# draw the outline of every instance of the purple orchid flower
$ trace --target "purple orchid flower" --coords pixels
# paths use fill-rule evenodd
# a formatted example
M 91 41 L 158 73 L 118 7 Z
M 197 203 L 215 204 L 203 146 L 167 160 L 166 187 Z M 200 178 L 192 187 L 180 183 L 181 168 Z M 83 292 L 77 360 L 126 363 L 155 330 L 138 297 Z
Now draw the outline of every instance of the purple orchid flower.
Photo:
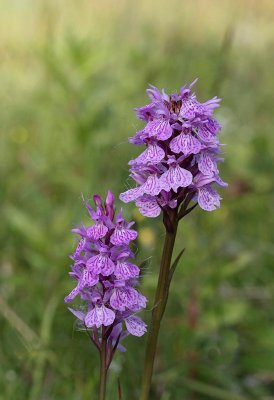
M 129 223 L 123 218 L 122 210 L 115 216 L 114 194 L 109 191 L 104 204 L 98 195 L 94 196 L 95 209 L 86 203 L 87 212 L 95 224 L 87 227 L 81 226 L 72 230 L 80 236 L 76 249 L 71 257 L 73 261 L 72 269 L 69 274 L 76 282 L 76 287 L 65 297 L 65 302 L 71 302 L 78 295 L 84 303 L 86 311 L 68 308 L 89 332 L 91 340 L 101 352 L 103 342 L 107 339 L 108 367 L 116 348 L 125 350 L 123 346 L 119 345 L 120 340 L 130 334 L 141 337 L 146 331 L 146 324 L 134 314 L 146 307 L 147 300 L 136 288 L 140 271 L 138 266 L 130 260 L 134 258 L 134 254 L 130 247 L 130 242 L 137 238 L 137 231 L 131 229 L 134 222 Z
M 173 92 L 170 96 L 151 85 L 147 91 L 151 104 L 135 109 L 137 117 L 147 122 L 146 126 L 128 140 L 133 144 L 146 146 L 143 152 L 136 158 L 130 161 L 130 176 L 136 182 L 136 186 L 120 194 L 120 198 L 124 203 L 134 201 L 142 214 L 148 217 L 157 217 L 163 211 L 167 213 L 169 209 L 178 207 L 183 203 L 187 204 L 191 201 L 198 201 L 198 205 L 204 210 L 212 211 L 219 207 L 221 198 L 211 185 L 226 186 L 219 176 L 218 163 L 223 160 L 219 156 L 221 148 L 218 138 L 218 134 L 221 128 L 220 123 L 213 117 L 214 109 L 219 106 L 220 99 L 216 97 L 203 103 L 199 102 L 192 90 L 197 79 L 188 86 L 182 86 L 178 94 Z

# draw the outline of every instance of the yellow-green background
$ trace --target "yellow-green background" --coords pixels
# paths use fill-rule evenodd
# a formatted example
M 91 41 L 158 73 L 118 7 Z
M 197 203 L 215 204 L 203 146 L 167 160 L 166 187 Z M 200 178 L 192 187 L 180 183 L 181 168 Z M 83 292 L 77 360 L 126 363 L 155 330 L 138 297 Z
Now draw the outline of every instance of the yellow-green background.
M 145 88 L 150 83 L 172 92 L 199 76 L 196 91 L 201 102 L 217 94 L 224 99 L 216 113 L 223 126 L 221 141 L 225 143 L 225 164 L 221 166 L 222 176 L 231 186 L 222 192 L 223 200 L 221 209 L 210 214 L 197 209 L 182 222 L 175 252 L 185 246 L 187 250 L 176 272 L 165 317 L 163 321 L 151 400 L 232 400 L 274 400 L 274 252 L 273 179 L 274 155 L 274 2 L 270 0 L 171 0 L 167 1 L 83 0 L 0 0 L 0 197 L 1 201 L 0 238 L 0 400 L 96 400 L 98 377 L 98 357 L 84 332 L 79 332 L 62 301 L 73 285 L 67 274 L 75 239 L 70 231 L 74 223 L 87 220 L 81 197 L 90 198 L 95 192 L 104 195 L 110 187 L 117 194 L 125 189 L 128 171 L 127 163 L 139 150 L 126 141 L 143 124 L 134 117 L 133 108 L 147 103 Z M 117 378 L 121 383 L 124 400 L 137 400 L 143 361 L 145 338 L 126 339 L 127 354 L 116 354 L 109 376 L 108 400 L 118 399 Z M 125 206 L 126 216 L 137 219 L 140 232 L 138 260 L 149 259 L 144 272 L 142 291 L 150 298 L 148 309 L 152 307 L 163 234 L 161 220 L 142 219 L 132 203 Z M 142 314 L 148 322 L 150 312 Z

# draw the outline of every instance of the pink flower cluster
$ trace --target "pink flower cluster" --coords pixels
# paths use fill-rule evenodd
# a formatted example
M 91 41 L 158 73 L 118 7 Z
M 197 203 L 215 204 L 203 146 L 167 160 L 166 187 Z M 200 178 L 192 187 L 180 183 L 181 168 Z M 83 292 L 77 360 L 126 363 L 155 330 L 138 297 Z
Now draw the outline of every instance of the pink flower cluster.
M 213 185 L 228 186 L 219 178 L 218 162 L 223 160 L 220 156 L 220 144 L 217 136 L 221 128 L 219 123 L 213 116 L 214 109 L 219 106 L 220 99 L 215 97 L 204 103 L 198 102 L 195 94 L 190 91 L 196 80 L 188 86 L 183 86 L 178 93 L 168 95 L 163 91 L 161 92 L 153 86 L 146 91 L 152 103 L 136 109 L 137 116 L 148 124 L 128 140 L 133 144 L 146 146 L 145 150 L 136 158 L 130 161 L 130 175 L 137 185 L 121 194 L 120 199 L 125 202 L 134 201 L 143 215 L 149 217 L 157 217 L 163 211 L 177 207 L 185 201 L 185 207 L 191 201 L 197 202 L 203 210 L 211 211 L 219 207 L 221 198 Z
M 142 337 L 146 330 L 146 324 L 134 314 L 146 307 L 147 300 L 137 289 L 140 268 L 129 260 L 134 259 L 134 254 L 130 247 L 130 243 L 137 238 L 137 232 L 131 228 L 134 222 L 127 223 L 122 216 L 122 209 L 116 216 L 113 193 L 109 191 L 104 204 L 98 195 L 94 195 L 96 210 L 86 203 L 87 210 L 94 224 L 86 227 L 82 225 L 72 231 L 80 235 L 80 239 L 76 249 L 71 257 L 73 261 L 72 270 L 69 274 L 76 282 L 76 286 L 66 298 L 64 302 L 71 302 L 78 294 L 85 305 L 85 310 L 70 309 L 86 328 L 90 329 L 93 333 L 93 340 L 100 346 L 98 341 L 103 327 L 107 327 L 107 335 L 111 344 L 129 334 Z

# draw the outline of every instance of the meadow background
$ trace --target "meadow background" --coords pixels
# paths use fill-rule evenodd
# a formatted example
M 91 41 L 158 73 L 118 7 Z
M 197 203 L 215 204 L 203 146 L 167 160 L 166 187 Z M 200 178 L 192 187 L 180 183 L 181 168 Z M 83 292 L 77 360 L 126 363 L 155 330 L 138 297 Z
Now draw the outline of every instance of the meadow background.
M 223 98 L 222 106 L 216 113 L 223 126 L 221 139 L 225 144 L 225 164 L 221 166 L 223 179 L 229 182 L 229 189 L 222 191 L 223 201 L 221 209 L 211 214 L 197 209 L 184 220 L 177 239 L 176 253 L 184 246 L 187 250 L 177 269 L 165 317 L 163 321 L 155 372 L 152 400 L 233 400 L 274 400 L 274 246 L 273 179 L 274 157 L 274 2 L 270 0 L 171 0 L 167 1 L 83 0 L 0 0 L 0 197 L 1 201 L 0 246 L 0 400 L 96 400 L 98 380 L 98 356 L 85 333 L 79 332 L 62 299 L 74 285 L 67 275 L 75 239 L 70 230 L 76 222 L 87 221 L 81 195 L 88 199 L 96 192 L 104 196 L 110 186 L 117 196 L 126 186 L 128 160 L 136 155 L 138 150 L 126 142 L 143 124 L 134 117 L 133 108 L 147 103 L 145 89 L 149 83 L 172 92 L 199 76 L 195 91 L 202 102 L 215 95 Z M 124 400 L 137 400 L 146 337 L 126 339 L 127 353 L 116 355 L 109 377 L 108 400 L 118 399 L 117 378 L 121 383 Z M 137 219 L 140 232 L 138 257 L 140 262 L 149 257 L 143 280 L 143 290 L 150 300 L 148 308 L 152 306 L 163 236 L 161 220 L 145 220 L 131 204 L 124 206 L 127 216 Z M 150 312 L 144 312 L 144 318 L 149 321 Z

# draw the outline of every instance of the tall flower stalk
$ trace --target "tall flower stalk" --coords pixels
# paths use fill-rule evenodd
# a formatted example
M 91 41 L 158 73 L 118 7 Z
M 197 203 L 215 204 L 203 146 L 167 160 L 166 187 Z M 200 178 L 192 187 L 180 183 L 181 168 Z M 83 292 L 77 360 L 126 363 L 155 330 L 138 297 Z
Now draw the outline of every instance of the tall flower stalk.
M 99 400 L 105 400 L 106 391 L 107 373 L 116 349 L 126 351 L 121 342 L 127 335 L 142 336 L 146 331 L 146 324 L 135 314 L 146 306 L 147 299 L 136 289 L 140 272 L 139 267 L 130 261 L 134 256 L 129 244 L 137 238 L 137 232 L 131 228 L 134 222 L 128 223 L 123 219 L 122 210 L 115 215 L 114 195 L 109 191 L 104 204 L 98 195 L 94 195 L 95 209 L 86 204 L 89 215 L 94 223 L 87 227 L 82 225 L 72 230 L 81 237 L 71 258 L 73 262 L 72 269 L 69 274 L 76 282 L 76 286 L 66 298 L 64 302 L 71 302 L 78 295 L 83 303 L 79 309 L 69 308 L 79 321 L 82 328 L 86 330 L 91 340 L 99 352 L 100 356 L 100 375 Z
M 192 92 L 192 88 L 196 81 L 188 86 L 183 86 L 178 93 L 168 94 L 152 86 L 147 90 L 151 103 L 136 109 L 137 116 L 148 124 L 128 140 L 133 144 L 146 146 L 145 150 L 136 158 L 129 162 L 131 178 L 135 181 L 136 185 L 120 195 L 120 199 L 125 202 L 134 201 L 141 214 L 148 217 L 157 217 L 162 213 L 166 233 L 152 315 L 149 331 L 144 366 L 140 400 L 148 400 L 151 384 L 154 363 L 160 326 L 167 302 L 170 284 L 174 271 L 183 251 L 179 255 L 172 265 L 171 263 L 174 245 L 179 221 L 198 205 L 205 211 L 212 211 L 219 207 L 221 198 L 214 186 L 224 187 L 228 185 L 219 178 L 218 163 L 223 160 L 220 156 L 221 146 L 217 136 L 221 128 L 220 124 L 213 116 L 214 109 L 219 106 L 220 99 L 216 97 L 204 103 L 200 103 Z

